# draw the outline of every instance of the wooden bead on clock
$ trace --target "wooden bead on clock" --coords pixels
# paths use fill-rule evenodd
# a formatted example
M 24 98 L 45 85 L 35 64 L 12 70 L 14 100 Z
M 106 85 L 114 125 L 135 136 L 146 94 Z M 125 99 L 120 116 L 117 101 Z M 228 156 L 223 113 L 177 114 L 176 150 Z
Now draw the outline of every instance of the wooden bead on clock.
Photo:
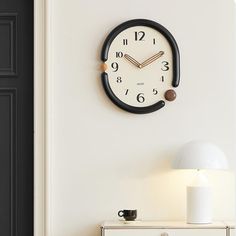
M 101 69 L 104 73 L 107 69 L 108 68 L 106 63 L 102 63 L 101 65 Z
M 171 90 L 167 90 L 165 93 L 165 99 L 168 101 L 174 101 L 176 98 L 176 92 L 174 90 L 170 89 Z

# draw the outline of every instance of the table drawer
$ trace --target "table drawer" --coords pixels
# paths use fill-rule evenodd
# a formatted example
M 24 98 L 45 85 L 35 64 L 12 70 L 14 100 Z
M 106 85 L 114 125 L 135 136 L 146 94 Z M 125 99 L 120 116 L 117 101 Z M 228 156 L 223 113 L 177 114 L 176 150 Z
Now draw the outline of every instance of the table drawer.
M 231 229 L 230 232 L 230 236 L 236 236 L 236 230 L 235 229 Z
M 226 229 L 106 229 L 103 236 L 225 236 L 226 234 Z

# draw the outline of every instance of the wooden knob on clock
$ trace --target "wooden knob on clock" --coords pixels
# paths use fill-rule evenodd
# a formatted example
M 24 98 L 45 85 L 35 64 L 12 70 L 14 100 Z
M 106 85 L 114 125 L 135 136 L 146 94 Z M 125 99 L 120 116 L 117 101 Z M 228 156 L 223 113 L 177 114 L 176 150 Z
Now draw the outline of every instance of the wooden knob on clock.
M 164 95 L 166 100 L 169 101 L 174 101 L 176 99 L 176 95 L 177 96 L 175 91 L 171 89 L 169 91 L 168 89 L 165 93 L 165 95 Z
M 102 63 L 101 65 L 101 69 L 104 73 L 107 69 L 108 68 L 106 63 Z

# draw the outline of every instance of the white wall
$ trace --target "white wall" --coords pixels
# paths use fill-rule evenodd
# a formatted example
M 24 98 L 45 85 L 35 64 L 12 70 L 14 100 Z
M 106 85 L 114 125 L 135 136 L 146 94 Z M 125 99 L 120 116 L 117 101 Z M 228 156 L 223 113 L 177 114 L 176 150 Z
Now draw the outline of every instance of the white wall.
M 185 187 L 193 175 L 192 172 L 173 171 L 170 167 L 170 163 L 179 147 L 189 140 L 202 139 L 214 142 L 221 147 L 228 157 L 231 166 L 235 165 L 235 95 L 233 20 L 233 0 L 200 0 L 196 1 L 182 0 L 139 0 L 133 1 L 121 0 L 117 1 L 105 0 L 101 1 L 81 0 L 50 0 L 49 13 L 49 68 L 48 95 L 49 140 L 48 144 L 49 158 L 49 221 L 52 236 L 99 236 L 98 224 L 105 220 L 117 219 L 117 211 L 126 208 L 138 209 L 139 219 L 167 220 L 180 220 L 185 218 Z M 103 41 L 111 29 L 122 22 L 134 18 L 145 18 L 154 20 L 162 24 L 170 30 L 177 40 L 181 55 L 181 83 L 177 91 L 178 99 L 159 111 L 145 115 L 136 115 L 125 112 L 114 106 L 106 96 L 101 85 L 100 72 L 100 52 Z M 215 192 L 214 206 L 214 219 L 234 219 L 234 178 L 231 172 L 208 173 Z

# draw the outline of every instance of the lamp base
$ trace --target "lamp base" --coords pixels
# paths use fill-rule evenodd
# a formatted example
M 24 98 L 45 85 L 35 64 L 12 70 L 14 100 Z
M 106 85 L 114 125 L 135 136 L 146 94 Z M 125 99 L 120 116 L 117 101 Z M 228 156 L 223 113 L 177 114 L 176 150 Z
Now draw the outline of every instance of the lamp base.
M 208 224 L 212 223 L 212 209 L 211 192 L 211 188 L 207 186 L 188 186 L 187 189 L 187 223 L 192 224 Z

